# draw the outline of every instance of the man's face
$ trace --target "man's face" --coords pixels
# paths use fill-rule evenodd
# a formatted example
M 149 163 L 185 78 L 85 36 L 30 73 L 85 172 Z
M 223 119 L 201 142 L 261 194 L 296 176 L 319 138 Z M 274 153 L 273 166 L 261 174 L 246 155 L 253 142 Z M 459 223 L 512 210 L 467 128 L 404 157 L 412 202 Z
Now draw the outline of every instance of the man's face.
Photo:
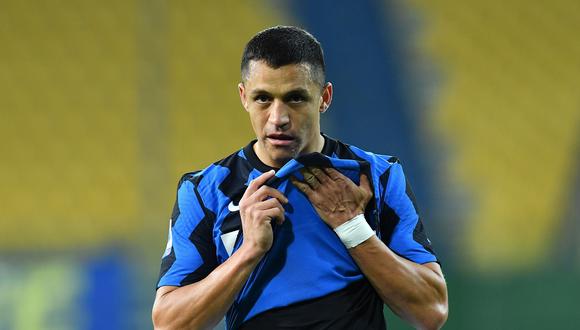
M 275 69 L 269 66 L 264 61 L 251 61 L 245 81 L 239 84 L 240 97 L 244 108 L 248 111 L 257 140 L 254 149 L 262 162 L 273 167 L 281 167 L 289 160 L 299 155 L 322 150 L 324 140 L 320 134 L 320 113 L 326 111 L 332 98 L 332 86 L 329 82 L 323 89 L 313 81 L 309 64 L 291 64 Z

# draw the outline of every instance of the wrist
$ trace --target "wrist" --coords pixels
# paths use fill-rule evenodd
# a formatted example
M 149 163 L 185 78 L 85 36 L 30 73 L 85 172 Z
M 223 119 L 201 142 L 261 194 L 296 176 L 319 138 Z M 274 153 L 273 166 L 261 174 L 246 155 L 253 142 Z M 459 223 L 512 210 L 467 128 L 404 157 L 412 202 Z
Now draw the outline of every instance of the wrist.
M 360 215 L 363 215 L 364 211 L 353 211 L 351 212 L 350 212 L 338 215 L 333 218 L 331 218 L 325 219 L 325 221 L 333 230 L 347 222 L 351 220 Z
M 238 250 L 243 257 L 249 261 L 252 261 L 259 262 L 263 257 L 266 254 L 267 250 L 265 250 L 258 245 L 250 242 L 244 241 Z
M 347 249 L 353 248 L 368 240 L 370 238 L 375 235 L 374 231 L 372 229 L 365 219 L 364 214 L 360 214 L 347 221 L 333 229 Z

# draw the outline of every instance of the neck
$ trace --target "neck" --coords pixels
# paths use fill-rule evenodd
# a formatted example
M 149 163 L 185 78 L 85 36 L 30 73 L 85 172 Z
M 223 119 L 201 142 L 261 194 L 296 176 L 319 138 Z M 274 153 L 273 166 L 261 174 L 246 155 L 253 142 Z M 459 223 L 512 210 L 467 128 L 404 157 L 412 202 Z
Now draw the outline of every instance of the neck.
M 322 152 L 325 143 L 325 139 L 320 132 L 317 135 L 317 144 L 315 150 L 314 150 L 310 152 Z

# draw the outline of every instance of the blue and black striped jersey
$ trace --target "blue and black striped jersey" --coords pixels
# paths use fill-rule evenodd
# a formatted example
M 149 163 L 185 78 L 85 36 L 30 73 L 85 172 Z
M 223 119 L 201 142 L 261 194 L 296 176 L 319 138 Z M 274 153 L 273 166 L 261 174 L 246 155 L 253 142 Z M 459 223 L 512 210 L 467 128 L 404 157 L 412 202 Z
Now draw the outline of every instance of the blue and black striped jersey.
M 365 291 L 348 289 L 361 284 L 370 287 L 360 270 L 336 234 L 320 218 L 308 200 L 288 179 L 292 175 L 302 178 L 298 170 L 305 166 L 333 167 L 358 184 L 361 171 L 369 176 L 375 194 L 365 213 L 365 217 L 380 239 L 395 253 L 416 263 L 424 263 L 437 261 L 419 215 L 413 193 L 397 158 L 368 152 L 325 136 L 325 143 L 322 153 L 303 155 L 286 163 L 267 184 L 280 190 L 290 201 L 285 207 L 286 221 L 281 225 L 273 225 L 274 241 L 272 247 L 252 273 L 226 315 L 228 330 L 265 319 L 273 330 L 272 319 L 267 315 L 286 315 L 293 306 L 304 309 L 304 304 L 317 303 L 326 297 L 347 297 Z M 238 204 L 249 182 L 271 168 L 261 162 L 253 150 L 254 140 L 241 150 L 202 170 L 184 175 L 178 185 L 177 198 L 171 219 L 168 243 L 162 261 L 160 276 L 157 286 L 182 286 L 201 280 L 236 251 L 243 240 Z M 362 299 L 370 305 L 367 310 L 382 310 L 382 303 L 371 288 L 372 299 Z M 367 313 L 374 320 L 368 320 L 368 324 L 384 324 L 382 313 Z M 312 312 L 313 324 L 324 324 L 322 313 Z M 353 301 L 353 309 L 360 302 Z

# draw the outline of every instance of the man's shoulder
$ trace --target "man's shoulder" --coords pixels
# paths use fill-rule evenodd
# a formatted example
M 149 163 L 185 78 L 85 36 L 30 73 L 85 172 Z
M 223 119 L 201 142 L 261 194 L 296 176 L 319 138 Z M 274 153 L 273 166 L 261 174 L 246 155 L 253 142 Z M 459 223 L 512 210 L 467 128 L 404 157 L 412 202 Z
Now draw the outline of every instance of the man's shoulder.
M 335 140 L 337 144 L 335 149 L 337 149 L 333 156 L 340 158 L 344 158 L 360 160 L 369 162 L 371 165 L 375 165 L 390 166 L 396 163 L 401 163 L 398 157 L 392 155 L 373 152 L 354 145 Z
M 337 141 L 335 152 L 332 157 L 343 159 L 352 159 L 368 163 L 370 168 L 370 172 L 378 181 L 383 187 L 387 185 L 393 166 L 401 166 L 399 158 L 395 156 L 368 151 L 357 146 Z
M 182 175 L 177 186 L 179 187 L 185 182 L 190 182 L 200 192 L 206 190 L 210 193 L 219 186 L 229 177 L 233 177 L 240 179 L 251 170 L 252 166 L 247 160 L 242 147 L 227 156 L 208 165 L 202 169 L 189 172 Z

